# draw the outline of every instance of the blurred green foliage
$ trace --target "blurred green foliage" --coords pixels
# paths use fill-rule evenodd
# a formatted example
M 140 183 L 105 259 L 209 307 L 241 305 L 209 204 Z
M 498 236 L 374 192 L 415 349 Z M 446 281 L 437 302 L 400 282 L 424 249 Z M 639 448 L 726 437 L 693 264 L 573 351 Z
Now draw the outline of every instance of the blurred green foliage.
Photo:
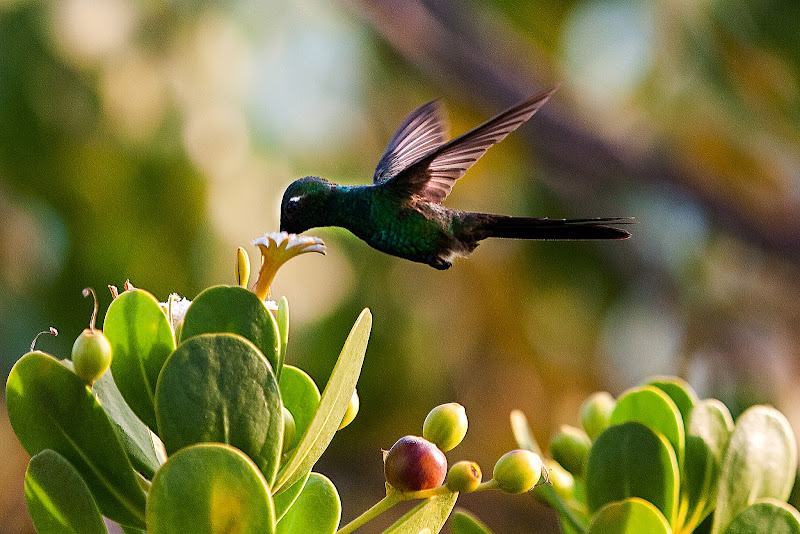
M 558 80 L 565 83 L 543 112 L 573 124 L 589 138 L 610 144 L 624 162 L 655 157 L 666 171 L 651 181 L 619 169 L 597 169 L 615 179 L 599 185 L 557 174 L 524 139 L 545 135 L 538 116 L 481 160 L 446 201 L 455 208 L 541 216 L 636 216 L 633 240 L 608 244 L 488 242 L 444 274 L 379 254 L 339 229 L 314 231 L 329 244 L 328 257 L 303 257 L 275 281 L 274 294 L 291 298 L 294 331 L 286 362 L 301 364 L 322 385 L 337 357 L 311 348 L 341 346 L 353 316 L 369 305 L 376 319 L 359 389 L 362 415 L 338 437 L 320 465 L 346 497 L 345 522 L 382 491 L 380 451 L 422 419 L 430 406 L 453 399 L 466 407 L 477 428 L 462 445 L 465 456 L 488 462 L 513 444 L 505 416 L 513 407 L 525 410 L 536 433 L 546 437 L 562 423 L 574 424 L 580 400 L 597 388 L 617 393 L 651 374 L 682 374 L 702 395 L 722 398 L 735 414 L 755 402 L 775 403 L 798 429 L 796 378 L 800 339 L 799 269 L 800 247 L 800 8 L 795 0 L 708 0 L 682 3 L 626 0 L 396 3 L 416 9 L 418 23 L 402 28 L 420 51 L 437 46 L 445 22 L 463 32 L 463 46 L 479 40 L 486 60 L 520 79 L 541 78 L 530 94 Z M 92 311 L 76 316 L 82 287 L 132 282 L 164 300 L 173 291 L 192 299 L 207 284 L 232 283 L 236 247 L 277 228 L 279 196 L 291 180 L 310 173 L 344 183 L 367 183 L 391 132 L 408 112 L 432 97 L 444 98 L 455 136 L 503 107 L 480 101 L 481 86 L 491 93 L 490 79 L 460 77 L 447 61 L 427 63 L 391 39 L 378 21 L 383 2 L 147 2 L 128 0 L 0 0 L 0 363 L 5 375 L 36 333 L 53 325 L 62 335 L 39 340 L 38 347 L 64 358 Z M 533 513 L 556 520 L 524 499 L 466 498 L 466 504 L 498 532 L 523 532 Z M 23 454 L 3 421 L 0 441 L 21 456 L 5 466 L 15 481 L 0 492 L 0 531 L 29 530 L 22 500 Z M 592 168 L 587 147 L 569 146 L 569 157 Z M 111 296 L 99 290 L 103 310 Z

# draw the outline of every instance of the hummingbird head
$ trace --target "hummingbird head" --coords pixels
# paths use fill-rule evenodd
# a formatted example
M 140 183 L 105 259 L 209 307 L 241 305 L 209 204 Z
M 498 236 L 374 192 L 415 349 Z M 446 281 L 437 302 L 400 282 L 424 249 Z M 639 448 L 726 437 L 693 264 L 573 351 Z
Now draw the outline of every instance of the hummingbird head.
M 321 178 L 308 176 L 297 180 L 288 186 L 283 196 L 281 208 L 280 230 L 297 234 L 316 226 L 322 225 L 319 219 L 325 210 L 325 204 L 331 188 L 331 183 Z

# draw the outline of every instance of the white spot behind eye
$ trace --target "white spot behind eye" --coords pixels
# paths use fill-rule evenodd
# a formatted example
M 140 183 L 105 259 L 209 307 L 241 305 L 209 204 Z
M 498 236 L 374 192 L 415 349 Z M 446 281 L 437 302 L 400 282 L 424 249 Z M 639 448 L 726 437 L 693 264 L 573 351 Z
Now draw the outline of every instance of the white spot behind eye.
M 291 202 L 296 202 L 302 197 L 298 195 L 298 196 L 291 197 L 289 200 Z

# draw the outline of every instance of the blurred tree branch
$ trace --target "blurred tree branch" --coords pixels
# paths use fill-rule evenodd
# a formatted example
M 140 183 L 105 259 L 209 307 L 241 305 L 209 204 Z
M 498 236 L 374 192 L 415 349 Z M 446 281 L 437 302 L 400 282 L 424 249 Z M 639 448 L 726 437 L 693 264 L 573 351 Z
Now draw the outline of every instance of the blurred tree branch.
M 537 112 L 536 127 L 521 130 L 528 144 L 534 148 L 559 182 L 571 182 L 582 190 L 581 194 L 565 195 L 554 179 L 550 185 L 574 204 L 581 198 L 591 198 L 592 192 L 615 185 L 623 188 L 625 179 L 652 184 L 664 183 L 675 184 L 689 191 L 704 207 L 715 225 L 762 249 L 800 262 L 800 205 L 784 200 L 770 217 L 753 216 L 731 198 L 726 198 L 721 187 L 708 187 L 708 183 L 723 184 L 725 179 L 715 176 L 705 180 L 680 166 L 666 154 L 627 150 L 579 126 L 553 104 Z M 529 52 L 530 43 L 514 42 L 515 34 L 509 31 L 499 35 L 484 27 L 479 20 L 468 16 L 450 0 L 423 1 L 419 0 L 350 0 L 351 4 L 396 51 L 432 79 L 462 88 L 478 102 L 489 104 L 492 112 L 517 102 L 551 82 L 536 78 L 523 68 L 515 67 L 509 57 L 522 50 Z M 543 70 L 547 69 L 546 62 L 527 59 Z

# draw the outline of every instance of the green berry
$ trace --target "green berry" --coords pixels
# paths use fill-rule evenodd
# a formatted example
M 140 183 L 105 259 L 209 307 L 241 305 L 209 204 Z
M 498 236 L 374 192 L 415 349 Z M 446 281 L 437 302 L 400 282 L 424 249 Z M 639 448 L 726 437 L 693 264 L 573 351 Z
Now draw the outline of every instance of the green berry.
M 85 329 L 76 340 L 72 349 L 72 358 L 74 371 L 83 382 L 90 385 L 104 373 L 110 366 L 112 355 L 112 349 L 108 340 L 101 330 Z
M 516 494 L 527 492 L 537 484 L 542 474 L 542 461 L 539 455 L 527 450 L 518 449 L 507 453 L 498 460 L 494 468 L 493 477 L 499 488 L 505 493 Z
M 584 429 L 591 440 L 594 440 L 609 426 L 611 414 L 615 408 L 616 402 L 612 396 L 607 392 L 598 392 L 591 395 L 583 404 L 580 409 L 581 422 Z
M 342 421 L 340 425 L 337 430 L 341 430 L 350 424 L 355 418 L 359 410 L 360 404 L 359 398 L 356 390 L 354 390 Z
M 566 425 L 562 425 L 559 432 L 552 437 L 550 443 L 550 450 L 552 458 L 574 476 L 582 476 L 589 454 L 591 447 L 591 441 L 586 433 L 580 429 Z
M 482 473 L 480 468 L 477 463 L 470 461 L 459 461 L 451 467 L 448 473 L 446 485 L 450 490 L 462 493 L 469 493 L 475 491 L 481 483 L 482 477 Z
M 405 436 L 396 442 L 384 457 L 384 470 L 386 479 L 389 484 L 400 491 L 409 492 L 435 488 L 441 486 L 447 472 L 447 462 L 444 453 L 432 443 L 421 437 L 413 436 Z
M 460 444 L 466 434 L 468 427 L 468 423 L 466 413 L 464 407 L 457 403 L 448 403 L 436 407 L 430 411 L 425 420 L 423 426 L 423 437 L 438 446 L 440 450 L 445 452 L 450 450 Z
M 284 406 L 283 408 L 282 406 L 284 431 L 282 452 L 284 453 L 293 449 L 295 445 L 296 427 L 295 419 L 289 410 Z

